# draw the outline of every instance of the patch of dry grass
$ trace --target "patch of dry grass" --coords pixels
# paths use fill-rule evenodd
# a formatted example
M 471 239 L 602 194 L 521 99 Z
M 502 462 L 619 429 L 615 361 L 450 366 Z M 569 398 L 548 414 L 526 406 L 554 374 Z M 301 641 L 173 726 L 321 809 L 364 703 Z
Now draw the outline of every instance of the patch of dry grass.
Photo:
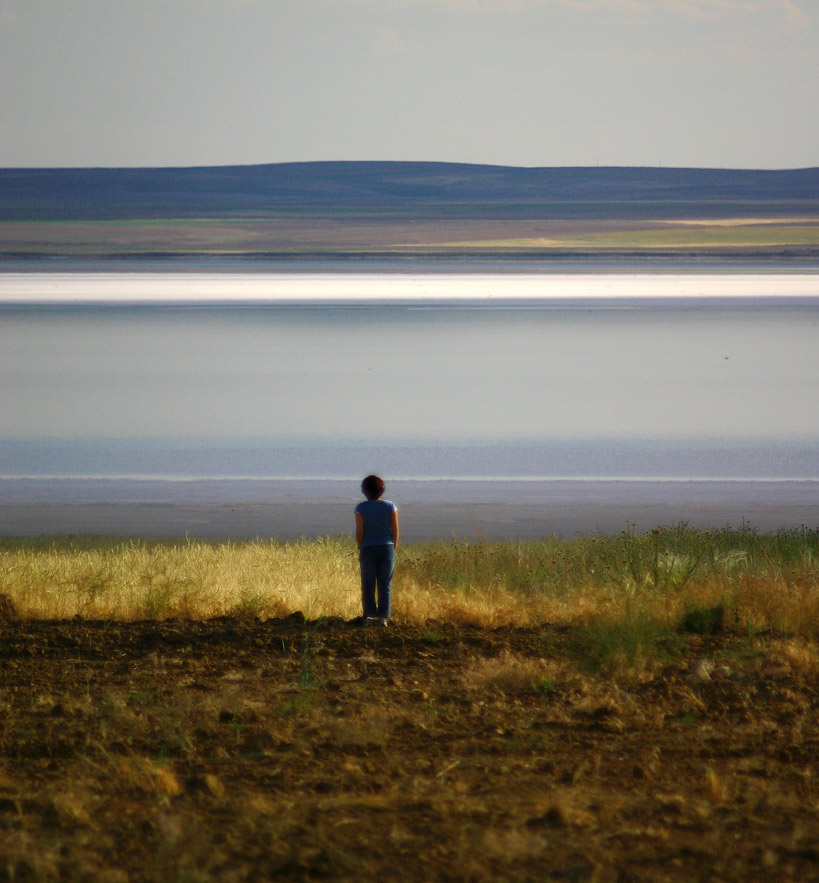
M 266 618 L 300 610 L 309 618 L 334 615 L 350 618 L 359 613 L 358 565 L 352 546 L 345 541 L 328 539 L 312 542 L 280 543 L 273 542 L 225 543 L 214 544 L 201 542 L 150 544 L 134 542 L 58 542 L 51 545 L 7 544 L 0 554 L 0 589 L 21 617 L 48 618 L 130 619 L 205 618 L 223 615 L 248 615 Z
M 521 656 L 507 651 L 495 658 L 480 659 L 466 669 L 463 676 L 465 685 L 469 688 L 477 690 L 495 688 L 505 693 L 553 692 L 562 673 L 553 662 Z
M 796 677 L 814 681 L 819 673 L 819 650 L 816 645 L 799 638 L 788 638 L 769 641 L 759 642 L 758 649 L 760 664 L 769 674 L 779 677 Z
M 754 634 L 799 636 L 813 641 L 819 633 L 819 531 L 806 530 L 761 534 L 751 530 L 698 531 L 681 524 L 639 536 L 627 531 L 616 537 L 590 537 L 567 541 L 548 539 L 536 542 L 408 544 L 400 548 L 394 588 L 394 614 L 405 622 L 420 623 L 433 619 L 475 623 L 486 627 L 558 623 L 605 628 L 631 663 L 664 633 L 680 629 L 705 633 L 723 628 Z M 359 572 L 355 547 L 349 538 L 328 538 L 314 541 L 190 542 L 151 543 L 108 540 L 4 541 L 0 546 L 0 593 L 6 618 L 15 613 L 23 618 L 160 619 L 175 617 L 203 619 L 223 615 L 269 618 L 301 610 L 307 619 L 334 616 L 350 619 L 360 614 Z

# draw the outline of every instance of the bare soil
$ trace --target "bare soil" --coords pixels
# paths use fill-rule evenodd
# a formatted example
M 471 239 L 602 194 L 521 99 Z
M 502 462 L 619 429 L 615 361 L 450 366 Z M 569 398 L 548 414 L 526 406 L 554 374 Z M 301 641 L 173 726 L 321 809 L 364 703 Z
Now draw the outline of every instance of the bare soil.
M 816 782 L 819 700 L 814 679 L 745 636 L 686 636 L 648 674 L 587 674 L 582 667 L 587 633 L 564 627 L 486 629 L 445 623 L 366 628 L 336 620 L 307 623 L 298 613 L 286 619 L 141 622 L 4 621 L 0 631 L 0 880 L 413 880 L 819 880 L 819 789 Z

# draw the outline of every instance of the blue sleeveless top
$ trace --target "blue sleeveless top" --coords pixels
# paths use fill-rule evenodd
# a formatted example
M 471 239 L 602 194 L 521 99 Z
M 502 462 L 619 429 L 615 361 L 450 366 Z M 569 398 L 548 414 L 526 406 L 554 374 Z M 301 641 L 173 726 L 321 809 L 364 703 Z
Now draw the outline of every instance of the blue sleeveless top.
M 359 503 L 354 511 L 362 516 L 364 523 L 364 533 L 361 548 L 378 545 L 394 545 L 390 529 L 390 524 L 392 513 L 397 511 L 397 507 L 392 501 L 382 500 L 373 500 Z

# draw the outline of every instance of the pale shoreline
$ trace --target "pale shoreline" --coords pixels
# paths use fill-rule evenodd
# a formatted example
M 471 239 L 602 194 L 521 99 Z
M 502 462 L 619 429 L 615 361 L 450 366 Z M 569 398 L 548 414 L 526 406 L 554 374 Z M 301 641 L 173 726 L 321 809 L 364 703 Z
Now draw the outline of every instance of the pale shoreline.
M 400 506 L 403 538 L 408 541 L 457 538 L 469 540 L 535 539 L 551 535 L 569 538 L 580 535 L 615 534 L 632 527 L 638 532 L 682 522 L 704 529 L 752 527 L 762 531 L 819 527 L 819 481 L 620 481 L 459 482 L 392 481 L 388 493 Z M 192 482 L 180 486 L 164 482 L 82 481 L 54 484 L 3 479 L 0 483 L 0 537 L 99 535 L 141 538 L 244 539 L 276 537 L 282 540 L 352 534 L 352 512 L 358 498 L 354 484 L 346 481 Z
M 318 272 L 258 271 L 236 270 L 228 274 L 137 271 L 123 273 L 66 271 L 52 268 L 47 270 L 3 271 L 0 277 L 0 306 L 12 307 L 103 306 L 254 305 L 264 306 L 386 304 L 397 305 L 467 303 L 502 305 L 511 303 L 638 302 L 725 300 L 814 300 L 819 294 L 819 274 L 811 267 L 789 272 L 767 269 L 762 270 L 678 272 L 663 273 L 663 293 L 658 293 L 655 269 L 632 267 L 615 272 L 598 271 L 576 272 L 565 271 L 500 273 L 462 270 L 457 276 L 464 287 L 454 289 L 452 272 L 401 273 L 351 271 L 336 275 Z M 111 275 L 116 275 L 117 287 L 112 290 Z

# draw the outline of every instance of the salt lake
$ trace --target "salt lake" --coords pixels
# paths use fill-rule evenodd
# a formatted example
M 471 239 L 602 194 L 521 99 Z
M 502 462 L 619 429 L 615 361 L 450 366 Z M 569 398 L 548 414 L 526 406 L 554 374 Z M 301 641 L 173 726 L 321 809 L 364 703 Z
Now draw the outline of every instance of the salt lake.
M 436 272 L 211 272 L 197 271 L 0 273 L 0 503 L 22 505 L 20 479 L 27 479 L 31 502 L 72 503 L 66 479 L 90 481 L 99 497 L 112 492 L 112 479 L 138 483 L 126 493 L 139 496 L 149 480 L 173 487 L 176 503 L 190 502 L 192 483 L 206 481 L 221 500 L 250 505 L 252 481 L 270 481 L 267 500 L 276 497 L 275 481 L 351 480 L 365 470 L 383 471 L 401 481 L 460 481 L 449 497 L 466 506 L 489 500 L 488 483 L 501 482 L 506 497 L 541 506 L 539 481 L 571 482 L 579 501 L 589 482 L 614 482 L 615 521 L 641 508 L 635 486 L 656 497 L 657 481 L 705 481 L 703 500 L 715 501 L 707 481 L 745 482 L 742 498 L 748 512 L 756 505 L 749 481 L 766 501 L 765 481 L 801 482 L 798 513 L 783 514 L 783 523 L 811 516 L 811 488 L 819 476 L 819 277 L 815 272 Z M 617 508 L 618 482 L 627 508 Z M 655 514 L 674 521 L 674 508 Z M 0 532 L 15 532 L 7 517 Z

